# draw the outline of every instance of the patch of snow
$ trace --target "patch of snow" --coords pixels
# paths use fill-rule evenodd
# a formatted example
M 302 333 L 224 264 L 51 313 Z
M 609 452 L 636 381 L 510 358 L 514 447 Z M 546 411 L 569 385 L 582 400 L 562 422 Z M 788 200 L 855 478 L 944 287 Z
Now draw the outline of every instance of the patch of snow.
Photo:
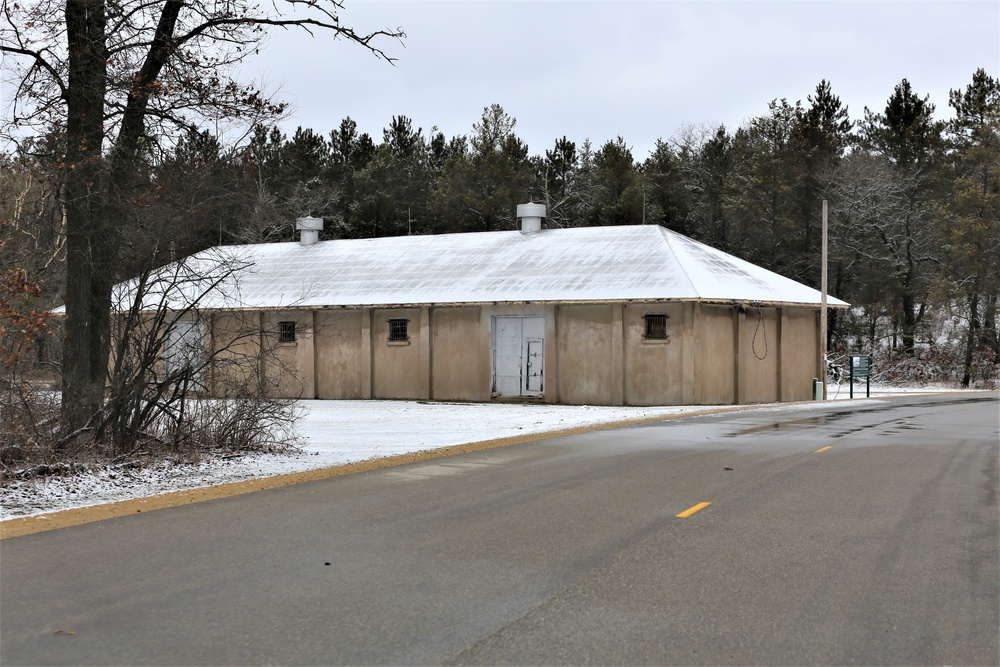
M 160 464 L 142 469 L 105 468 L 84 474 L 9 482 L 0 488 L 0 520 L 145 497 L 176 491 L 319 469 L 368 460 L 502 438 L 551 432 L 612 422 L 677 415 L 710 409 L 703 406 L 665 407 L 624 407 L 414 402 L 396 401 L 316 401 L 300 401 L 305 411 L 298 425 L 301 449 L 287 454 L 266 454 L 227 459 L 206 460 L 195 464 Z

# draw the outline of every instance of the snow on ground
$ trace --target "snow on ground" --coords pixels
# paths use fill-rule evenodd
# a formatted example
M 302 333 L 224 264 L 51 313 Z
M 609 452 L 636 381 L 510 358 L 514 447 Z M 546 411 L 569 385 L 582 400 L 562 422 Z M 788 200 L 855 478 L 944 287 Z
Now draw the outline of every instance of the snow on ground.
M 716 409 L 730 409 L 734 406 L 688 406 L 632 407 L 412 402 L 402 401 L 302 401 L 305 412 L 298 426 L 301 442 L 300 451 L 284 454 L 208 460 L 195 464 L 162 464 L 143 469 L 107 468 L 79 475 L 10 482 L 0 487 L 0 520 L 157 495 L 168 492 L 312 470 L 379 458 L 483 441 L 561 431 L 616 422 L 670 417 Z M 923 387 L 911 390 L 872 388 L 872 398 L 910 391 L 941 391 L 947 389 Z M 848 399 L 848 388 L 829 388 L 830 399 Z M 864 385 L 855 389 L 855 401 L 864 397 Z

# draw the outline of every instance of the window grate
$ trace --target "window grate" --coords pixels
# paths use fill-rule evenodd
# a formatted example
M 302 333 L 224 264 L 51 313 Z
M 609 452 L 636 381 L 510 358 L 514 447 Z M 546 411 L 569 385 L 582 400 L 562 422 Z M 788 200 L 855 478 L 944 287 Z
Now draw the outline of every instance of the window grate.
M 279 343 L 291 343 L 296 341 L 296 321 L 279 321 Z
M 645 325 L 644 339 L 663 340 L 668 338 L 667 322 L 668 316 L 665 314 L 648 314 L 644 315 Z
M 408 333 L 408 324 L 409 320 L 405 319 L 388 319 L 389 329 L 389 336 L 388 340 L 391 342 L 400 342 L 409 340 Z

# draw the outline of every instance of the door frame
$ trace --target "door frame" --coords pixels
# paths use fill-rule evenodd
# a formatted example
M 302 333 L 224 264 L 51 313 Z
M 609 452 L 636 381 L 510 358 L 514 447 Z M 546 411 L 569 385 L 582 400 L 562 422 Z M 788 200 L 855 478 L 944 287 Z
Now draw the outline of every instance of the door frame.
M 490 335 L 491 355 L 491 394 L 493 398 L 517 399 L 522 398 L 543 398 L 545 387 L 545 316 L 540 314 L 519 314 L 515 315 L 492 315 L 490 321 L 491 326 Z M 519 393 L 515 395 L 511 394 L 498 394 L 497 389 L 497 342 L 496 333 L 498 329 L 498 321 L 503 319 L 514 320 L 520 320 L 519 328 L 520 336 Z M 531 361 L 529 357 L 529 342 L 537 351 L 536 355 L 541 357 L 540 369 L 535 377 L 539 377 L 537 390 L 529 390 Z M 531 320 L 534 325 L 529 332 L 525 333 L 525 320 Z

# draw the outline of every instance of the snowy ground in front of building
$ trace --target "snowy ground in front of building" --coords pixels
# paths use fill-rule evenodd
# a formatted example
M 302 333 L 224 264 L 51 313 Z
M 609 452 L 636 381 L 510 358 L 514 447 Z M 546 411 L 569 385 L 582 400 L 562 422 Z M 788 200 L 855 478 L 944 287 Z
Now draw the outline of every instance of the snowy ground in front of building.
M 373 459 L 489 440 L 554 432 L 609 423 L 678 416 L 720 409 L 733 409 L 733 406 L 694 406 L 626 407 L 412 402 L 402 401 L 302 401 L 305 412 L 298 426 L 302 447 L 290 454 L 250 456 L 223 460 L 209 460 L 196 464 L 160 465 L 134 470 L 109 467 L 85 474 L 10 482 L 0 487 L 0 520 L 27 516 L 162 494 L 167 492 L 318 469 Z M 949 389 L 924 387 L 912 389 L 872 389 L 871 398 L 909 392 L 945 391 Z M 830 399 L 848 399 L 849 391 L 830 387 Z M 864 397 L 864 386 L 855 389 L 855 401 Z M 817 404 L 805 403 L 795 407 L 811 408 Z

